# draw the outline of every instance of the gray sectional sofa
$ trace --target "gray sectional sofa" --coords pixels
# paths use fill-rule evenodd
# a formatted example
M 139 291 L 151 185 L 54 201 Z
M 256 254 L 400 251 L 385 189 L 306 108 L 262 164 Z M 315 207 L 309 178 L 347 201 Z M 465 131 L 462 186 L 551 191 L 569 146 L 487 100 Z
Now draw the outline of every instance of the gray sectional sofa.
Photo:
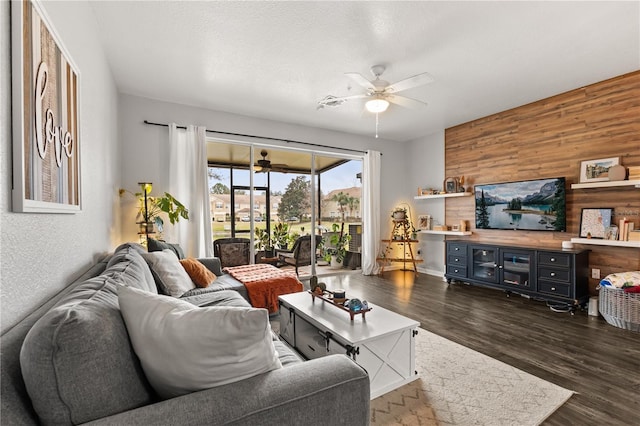
M 283 367 L 239 381 L 164 400 L 158 397 L 149 383 L 133 348 L 118 303 L 118 286 L 129 286 L 157 294 L 154 278 L 141 254 L 141 247 L 135 244 L 126 244 L 117 248 L 114 254 L 97 263 L 63 291 L 0 337 L 1 357 L 1 400 L 0 423 L 11 425 L 56 424 L 160 425 L 164 424 L 195 425 L 203 424 L 318 425 L 364 425 L 369 423 L 369 380 L 365 371 L 344 355 L 335 355 L 304 362 L 299 355 L 273 335 L 273 343 Z M 193 290 L 182 298 L 198 306 L 250 306 L 241 294 L 242 288 L 230 289 L 236 284 L 222 280 L 215 287 Z M 217 274 L 221 273 L 216 259 L 206 259 L 202 262 Z

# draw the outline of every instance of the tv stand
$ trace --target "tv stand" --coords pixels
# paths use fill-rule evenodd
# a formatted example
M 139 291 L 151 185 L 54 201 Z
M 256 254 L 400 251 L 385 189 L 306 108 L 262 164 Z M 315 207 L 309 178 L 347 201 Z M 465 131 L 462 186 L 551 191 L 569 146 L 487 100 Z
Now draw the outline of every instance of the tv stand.
M 588 284 L 588 250 L 568 250 L 506 245 L 498 245 L 456 240 L 446 240 L 446 270 L 445 277 L 448 283 L 456 281 L 503 290 L 508 294 L 515 293 L 535 299 L 569 306 L 572 315 L 578 307 L 584 307 L 589 299 Z

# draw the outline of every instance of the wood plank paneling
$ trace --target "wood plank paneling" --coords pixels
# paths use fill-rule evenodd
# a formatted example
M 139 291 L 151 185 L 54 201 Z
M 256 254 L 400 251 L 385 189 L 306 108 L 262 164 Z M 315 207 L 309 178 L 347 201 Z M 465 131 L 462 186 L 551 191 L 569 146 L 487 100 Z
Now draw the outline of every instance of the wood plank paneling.
M 450 224 L 466 219 L 474 232 L 470 240 L 492 243 L 532 245 L 546 247 L 559 248 L 562 241 L 578 235 L 582 208 L 615 207 L 615 220 L 626 216 L 640 227 L 640 190 L 633 187 L 570 190 L 570 184 L 579 182 L 580 161 L 599 158 L 620 157 L 624 166 L 640 166 L 640 70 L 614 78 L 450 128 L 445 130 L 445 176 L 465 176 L 465 186 L 470 190 L 477 184 L 557 177 L 567 177 L 567 232 L 476 230 L 473 197 L 446 200 L 446 222 Z M 590 268 L 599 268 L 603 275 L 620 270 L 640 270 L 640 249 L 604 246 L 587 246 L 590 250 Z M 591 280 L 590 290 L 593 295 L 598 280 Z

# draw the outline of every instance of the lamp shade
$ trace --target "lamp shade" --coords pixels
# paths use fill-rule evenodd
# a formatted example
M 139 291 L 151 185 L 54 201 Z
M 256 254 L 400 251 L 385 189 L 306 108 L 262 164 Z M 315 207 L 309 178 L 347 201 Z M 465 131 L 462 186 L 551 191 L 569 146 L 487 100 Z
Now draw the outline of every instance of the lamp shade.
M 377 99 L 372 99 L 366 102 L 365 106 L 368 111 L 374 113 L 378 113 L 386 111 L 389 105 L 388 101 L 384 99 L 376 98 Z

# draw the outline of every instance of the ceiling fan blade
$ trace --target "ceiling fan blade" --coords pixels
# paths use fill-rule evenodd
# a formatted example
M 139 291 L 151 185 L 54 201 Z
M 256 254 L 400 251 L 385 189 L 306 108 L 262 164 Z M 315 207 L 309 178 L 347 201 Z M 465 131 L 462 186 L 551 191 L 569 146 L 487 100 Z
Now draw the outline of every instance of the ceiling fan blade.
M 388 86 L 385 90 L 387 92 L 391 92 L 395 93 L 415 87 L 433 82 L 434 78 L 430 74 L 425 72 L 403 80 L 399 81 Z
M 354 95 L 342 97 L 336 97 L 331 95 L 327 96 L 318 102 L 317 110 L 322 108 L 331 106 L 332 107 L 336 107 L 349 100 L 368 97 L 370 95 L 364 94 L 360 94 L 358 95 Z
M 388 101 L 406 108 L 412 109 L 416 109 L 424 107 L 428 105 L 426 102 L 421 101 L 403 96 L 397 95 L 388 95 L 384 98 Z
M 367 89 L 368 90 L 375 91 L 376 87 L 372 84 L 372 82 L 365 78 L 365 77 L 358 73 L 351 72 L 349 73 L 345 73 L 345 75 L 349 77 L 361 86 Z

